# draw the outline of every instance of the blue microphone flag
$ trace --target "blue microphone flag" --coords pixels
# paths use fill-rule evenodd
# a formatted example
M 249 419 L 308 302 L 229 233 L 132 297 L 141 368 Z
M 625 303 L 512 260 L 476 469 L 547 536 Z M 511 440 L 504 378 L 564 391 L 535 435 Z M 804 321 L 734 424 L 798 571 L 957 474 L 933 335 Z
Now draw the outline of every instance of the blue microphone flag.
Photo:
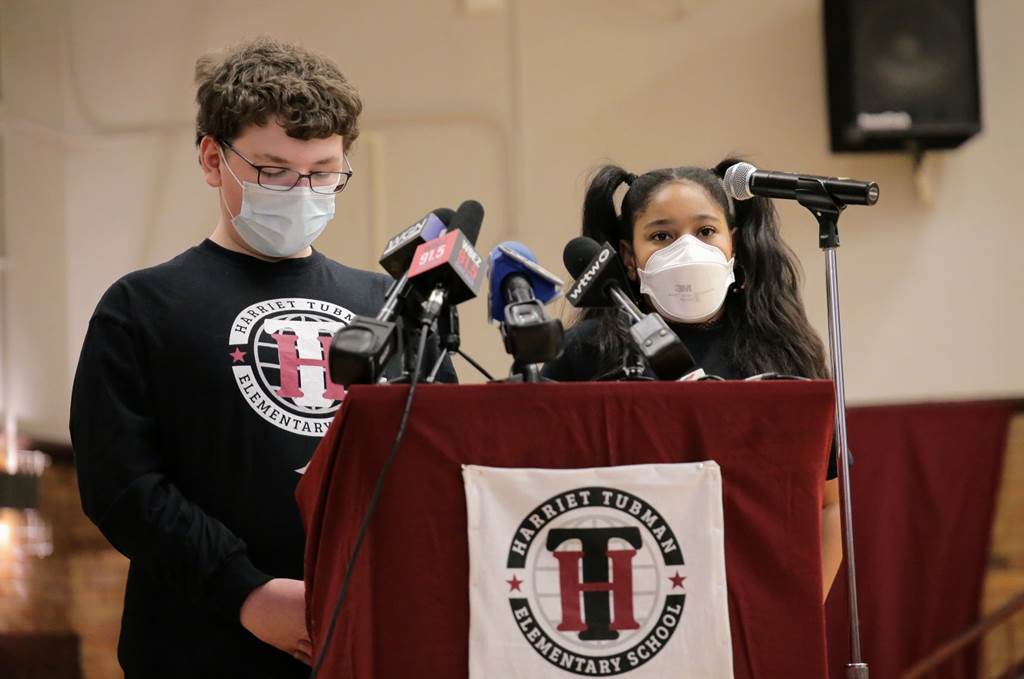
M 492 321 L 504 321 L 506 301 L 502 292 L 502 284 L 507 276 L 518 273 L 528 279 L 538 300 L 545 304 L 559 296 L 563 283 L 559 278 L 539 265 L 533 252 L 524 244 L 512 240 L 497 245 L 490 253 L 491 264 L 488 307 L 489 317 Z

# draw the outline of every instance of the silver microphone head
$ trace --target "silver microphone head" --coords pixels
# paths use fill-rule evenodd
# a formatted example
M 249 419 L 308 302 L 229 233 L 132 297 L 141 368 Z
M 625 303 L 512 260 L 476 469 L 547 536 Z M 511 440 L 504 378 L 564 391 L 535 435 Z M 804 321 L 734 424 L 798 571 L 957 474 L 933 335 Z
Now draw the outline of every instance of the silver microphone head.
M 727 194 L 735 200 L 746 200 L 752 198 L 754 194 L 750 190 L 750 181 L 752 176 L 758 169 L 751 164 L 746 162 L 740 162 L 731 166 L 725 171 L 723 180 L 724 188 Z

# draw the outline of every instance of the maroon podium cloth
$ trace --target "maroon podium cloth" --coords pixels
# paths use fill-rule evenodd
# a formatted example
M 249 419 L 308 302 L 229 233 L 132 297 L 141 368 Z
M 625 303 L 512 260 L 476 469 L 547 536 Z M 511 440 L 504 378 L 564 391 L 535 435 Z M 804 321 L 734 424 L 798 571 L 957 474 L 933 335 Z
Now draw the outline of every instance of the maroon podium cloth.
M 855 460 L 851 476 L 862 653 L 872 677 L 895 678 L 946 641 L 953 639 L 979 620 L 981 592 L 989 554 L 989 542 L 996 495 L 1000 483 L 1009 419 L 1021 404 L 1004 401 L 862 407 L 848 410 L 848 441 Z M 848 591 L 845 570 L 841 570 L 828 600 L 828 632 L 831 678 L 843 678 L 849 657 Z M 951 668 L 946 676 L 975 677 L 972 655 L 966 668 Z
M 563 468 L 716 460 L 722 469 L 728 597 L 736 678 L 825 678 L 825 629 L 820 570 L 820 506 L 834 416 L 831 382 L 786 382 L 434 385 L 418 388 L 406 437 L 390 474 L 353 575 L 352 584 L 323 666 L 321 677 L 467 677 L 469 611 L 467 521 L 460 465 Z M 408 387 L 353 387 L 298 486 L 297 497 L 306 530 L 307 619 L 315 651 L 319 653 L 356 533 L 376 477 L 395 437 Z

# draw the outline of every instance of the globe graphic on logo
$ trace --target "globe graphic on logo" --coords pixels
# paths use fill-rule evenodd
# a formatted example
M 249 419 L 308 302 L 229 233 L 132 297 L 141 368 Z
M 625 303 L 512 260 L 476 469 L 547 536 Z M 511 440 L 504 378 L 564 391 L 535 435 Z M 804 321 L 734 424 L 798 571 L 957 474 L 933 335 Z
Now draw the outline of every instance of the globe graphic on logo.
M 584 508 L 568 512 L 548 526 L 533 540 L 526 570 L 533 579 L 530 598 L 537 620 L 551 638 L 568 648 L 590 656 L 620 653 L 627 650 L 647 635 L 657 622 L 664 599 L 661 557 L 659 547 L 643 524 L 630 518 L 628 514 Z M 548 532 L 553 528 L 597 528 L 626 526 L 640 528 L 643 544 L 632 559 L 634 616 L 640 627 L 635 630 L 620 630 L 618 639 L 581 641 L 577 632 L 560 631 L 556 628 L 562 621 L 562 608 L 558 560 L 545 548 Z M 608 550 L 633 549 L 627 542 L 619 539 L 611 539 Z M 578 551 L 580 547 L 578 540 L 570 540 L 559 546 L 558 551 Z M 582 571 L 576 577 L 582 579 Z
M 327 371 L 321 365 L 301 365 L 297 368 L 299 375 L 299 387 L 304 395 L 302 399 L 283 397 L 278 394 L 282 384 L 278 341 L 274 339 L 273 334 L 297 335 L 295 331 L 279 323 L 290 321 L 307 325 L 311 323 L 324 325 L 325 329 L 319 331 L 318 336 L 330 338 L 333 334 L 325 328 L 339 325 L 339 320 L 328 315 L 305 313 L 289 313 L 266 317 L 253 332 L 250 347 L 254 361 L 255 372 L 265 394 L 294 415 L 326 416 L 337 410 L 341 403 L 341 399 L 329 399 L 322 397 L 327 388 Z M 323 361 L 326 366 L 327 357 L 319 346 L 312 348 L 302 359 Z M 275 321 L 275 333 L 267 332 L 267 321 Z M 302 341 L 296 336 L 297 343 Z

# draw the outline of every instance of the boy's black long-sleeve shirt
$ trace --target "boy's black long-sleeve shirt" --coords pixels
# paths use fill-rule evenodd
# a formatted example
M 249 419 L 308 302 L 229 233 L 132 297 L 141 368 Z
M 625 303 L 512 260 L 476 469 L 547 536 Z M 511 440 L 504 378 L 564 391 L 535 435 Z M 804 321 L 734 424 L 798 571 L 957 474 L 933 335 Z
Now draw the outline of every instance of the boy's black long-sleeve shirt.
M 128 677 L 308 676 L 309 668 L 251 635 L 239 623 L 239 608 L 252 589 L 275 577 L 302 579 L 304 535 L 293 494 L 301 473 L 343 399 L 343 390 L 328 379 L 327 360 L 331 335 L 355 315 L 374 315 L 382 305 L 390 278 L 345 267 L 315 252 L 309 257 L 272 263 L 226 250 L 208 240 L 164 264 L 124 276 L 105 293 L 90 322 L 74 383 L 70 423 L 83 508 L 111 543 L 131 560 L 118 655 Z M 454 379 L 448 364 L 441 379 Z M 426 360 L 429 366 L 437 352 L 433 347 Z

